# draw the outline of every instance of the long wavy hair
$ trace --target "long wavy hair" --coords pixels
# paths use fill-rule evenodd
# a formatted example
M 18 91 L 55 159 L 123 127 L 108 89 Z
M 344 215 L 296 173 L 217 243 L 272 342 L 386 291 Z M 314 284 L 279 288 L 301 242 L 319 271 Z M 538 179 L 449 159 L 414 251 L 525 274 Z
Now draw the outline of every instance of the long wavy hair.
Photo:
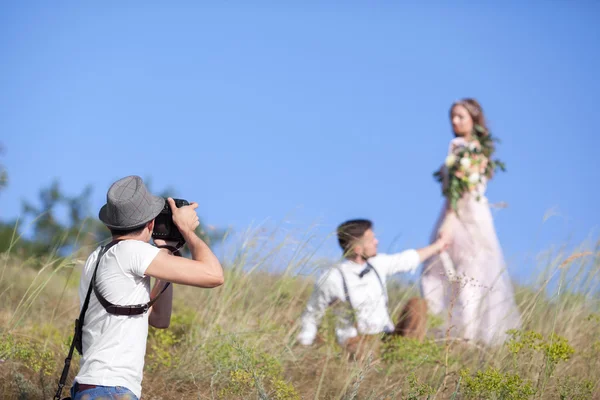
M 482 106 L 480 104 L 475 98 L 464 98 L 455 102 L 454 102 L 450 108 L 450 115 L 455 106 L 460 105 L 464 107 L 472 118 L 474 127 L 473 134 L 478 140 L 482 147 L 482 152 L 492 164 L 493 167 L 489 169 L 487 176 L 491 179 L 494 173 L 495 165 L 498 160 L 492 161 L 492 156 L 495 151 L 495 144 L 496 138 L 493 138 L 488 127 Z
M 455 106 L 461 105 L 467 110 L 473 121 L 474 128 L 473 135 L 477 137 L 483 148 L 485 156 L 490 159 L 495 150 L 495 147 L 493 141 L 490 137 L 490 132 L 486 120 L 483 109 L 479 102 L 473 98 L 464 98 L 455 102 L 454 102 L 450 108 L 450 115 Z

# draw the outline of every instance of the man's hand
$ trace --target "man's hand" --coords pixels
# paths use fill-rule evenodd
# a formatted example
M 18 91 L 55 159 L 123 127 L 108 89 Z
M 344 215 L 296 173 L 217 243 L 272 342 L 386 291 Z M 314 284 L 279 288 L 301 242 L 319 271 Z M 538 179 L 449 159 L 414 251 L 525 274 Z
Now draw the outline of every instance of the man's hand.
M 439 254 L 446 250 L 449 246 L 451 241 L 448 235 L 443 232 L 445 231 L 440 231 L 438 238 L 435 242 L 423 248 L 417 250 L 421 262 L 425 261 L 434 255 Z
M 437 239 L 435 243 L 435 245 L 439 248 L 438 252 L 442 252 L 446 250 L 447 250 L 451 243 L 451 238 L 448 232 L 444 230 L 440 231 Z
M 166 241 L 162 239 L 153 239 L 154 243 L 159 247 L 160 247 L 168 246 L 177 248 L 178 242 L 176 241 Z
M 193 202 L 189 205 L 178 208 L 175 204 L 174 200 L 170 196 L 167 200 L 171 208 L 173 220 L 175 224 L 181 233 L 185 235 L 187 233 L 193 233 L 199 225 L 199 219 L 197 215 L 195 210 L 198 206 L 198 203 Z
M 160 248 L 163 248 L 169 252 L 169 254 L 176 255 L 181 254 L 178 251 L 174 253 L 172 249 L 178 249 L 179 242 L 173 241 L 166 241 L 162 239 L 153 239 L 156 246 Z M 167 246 L 170 248 L 165 248 L 165 246 Z
M 218 259 L 206 244 L 195 234 L 195 230 L 199 225 L 199 220 L 195 210 L 199 206 L 195 202 L 177 209 L 173 199 L 169 197 L 167 200 L 172 211 L 173 221 L 185 240 L 193 259 L 182 257 L 175 257 L 159 252 L 146 270 L 146 275 L 174 283 L 206 288 L 212 288 L 222 285 L 224 281 L 223 269 Z

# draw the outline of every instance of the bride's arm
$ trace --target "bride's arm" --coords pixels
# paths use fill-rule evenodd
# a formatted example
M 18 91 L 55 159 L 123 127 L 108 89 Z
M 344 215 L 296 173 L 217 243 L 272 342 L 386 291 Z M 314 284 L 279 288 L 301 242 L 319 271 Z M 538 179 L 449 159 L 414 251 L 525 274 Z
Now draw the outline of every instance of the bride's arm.
M 438 230 L 438 237 L 445 235 L 451 238 L 455 220 L 456 222 L 456 215 L 454 211 L 447 207 L 443 221 Z
M 438 237 L 445 236 L 449 238 L 452 237 L 453 226 L 457 219 L 457 216 L 451 206 L 450 201 L 447 197 L 445 200 L 445 214 L 439 229 L 438 230 Z M 455 138 L 450 141 L 448 148 L 447 156 L 455 155 L 455 152 L 458 147 L 464 145 L 464 138 Z M 442 185 L 444 189 L 449 185 L 449 171 L 445 163 L 441 167 L 443 179 Z

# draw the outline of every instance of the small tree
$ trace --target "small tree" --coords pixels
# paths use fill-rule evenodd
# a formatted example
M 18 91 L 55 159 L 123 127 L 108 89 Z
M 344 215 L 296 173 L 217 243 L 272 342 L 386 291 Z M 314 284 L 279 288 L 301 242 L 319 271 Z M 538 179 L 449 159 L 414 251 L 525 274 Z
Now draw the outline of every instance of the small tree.
M 91 245 L 102 239 L 102 234 L 97 223 L 89 217 L 89 202 L 92 190 L 91 186 L 86 186 L 79 195 L 67 196 L 62 190 L 56 178 L 49 186 L 40 190 L 38 206 L 24 200 L 22 207 L 24 216 L 33 218 L 33 241 L 36 245 L 36 255 L 40 255 L 55 252 L 60 254 L 66 251 L 75 251 L 83 245 Z M 65 222 L 61 222 L 57 215 L 61 209 L 66 212 Z

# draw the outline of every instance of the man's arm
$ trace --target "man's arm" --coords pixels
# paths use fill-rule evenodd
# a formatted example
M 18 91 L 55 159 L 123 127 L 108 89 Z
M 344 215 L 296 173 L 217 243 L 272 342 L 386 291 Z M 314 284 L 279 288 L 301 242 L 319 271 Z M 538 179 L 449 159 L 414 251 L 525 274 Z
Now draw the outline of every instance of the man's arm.
M 168 282 L 157 279 L 151 292 L 150 298 L 152 299 L 160 294 L 160 296 L 156 302 L 152 306 L 149 311 L 149 325 L 159 329 L 165 329 L 169 327 L 170 323 L 172 308 L 173 288 L 173 284 L 170 284 L 165 291 L 161 295 L 160 293 Z
M 422 248 L 407 250 L 394 254 L 384 254 L 378 255 L 368 261 L 374 266 L 387 275 L 392 275 L 401 272 L 414 272 L 420 264 L 434 255 L 438 254 L 448 246 L 448 241 L 445 235 L 439 238 L 432 244 Z
M 195 230 L 199 223 L 195 210 L 199 206 L 196 202 L 188 206 L 177 208 L 172 198 L 167 199 L 172 209 L 174 222 L 184 238 L 192 255 L 192 259 L 170 255 L 168 252 L 160 251 L 147 268 L 145 274 L 164 281 L 198 287 L 212 288 L 222 285 L 224 281 L 223 269 L 217 258 L 206 244 L 195 234 Z
M 310 297 L 301 318 L 301 330 L 297 336 L 297 341 L 303 345 L 311 345 L 316 337 L 319 325 L 327 308 L 336 297 L 334 293 L 336 289 L 331 286 L 335 283 L 330 277 L 331 271 L 329 271 L 315 284 L 313 292 Z
M 419 256 L 419 263 L 423 262 L 433 256 L 438 254 L 447 248 L 449 243 L 445 236 L 440 236 L 434 243 L 422 248 L 416 250 Z

